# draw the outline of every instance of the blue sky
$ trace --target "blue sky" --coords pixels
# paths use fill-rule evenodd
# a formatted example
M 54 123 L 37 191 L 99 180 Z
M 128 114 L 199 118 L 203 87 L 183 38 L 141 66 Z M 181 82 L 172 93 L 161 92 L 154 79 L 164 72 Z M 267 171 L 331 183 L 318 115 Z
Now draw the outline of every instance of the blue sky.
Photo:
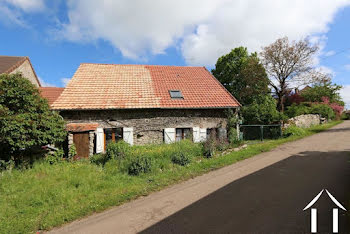
M 0 0 L 0 33 L 1 37 L 0 50 L 2 55 L 29 56 L 38 75 L 45 84 L 53 86 L 64 86 L 64 82 L 71 78 L 80 63 L 152 64 L 205 66 L 212 69 L 217 58 L 237 46 L 246 46 L 251 51 L 258 51 L 264 46 L 283 36 L 296 40 L 307 37 L 318 42 L 321 47 L 317 66 L 333 74 L 333 81 L 344 86 L 342 96 L 350 108 L 350 81 L 349 77 L 350 67 L 350 32 L 349 28 L 350 16 L 350 2 L 346 0 L 300 1 L 249 0 L 245 1 L 225 0 L 187 0 L 168 1 L 156 0 L 132 1 L 122 0 L 112 1 L 74 0 L 70 1 L 56 0 L 51 1 L 39 0 Z

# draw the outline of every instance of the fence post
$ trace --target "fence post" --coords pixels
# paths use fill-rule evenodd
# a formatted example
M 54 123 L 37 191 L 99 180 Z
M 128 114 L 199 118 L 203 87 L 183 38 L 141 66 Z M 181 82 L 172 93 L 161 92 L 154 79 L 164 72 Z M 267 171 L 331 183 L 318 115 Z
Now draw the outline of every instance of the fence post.
M 261 137 L 261 141 L 263 141 L 263 125 L 260 126 Z
M 282 124 L 280 124 L 279 128 L 280 126 L 280 137 L 284 136 L 283 135 L 282 128 Z

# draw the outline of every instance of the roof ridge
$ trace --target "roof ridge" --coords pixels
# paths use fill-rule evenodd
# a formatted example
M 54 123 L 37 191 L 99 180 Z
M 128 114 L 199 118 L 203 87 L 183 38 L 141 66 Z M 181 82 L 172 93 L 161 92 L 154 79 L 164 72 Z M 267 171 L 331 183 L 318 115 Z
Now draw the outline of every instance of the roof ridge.
M 149 64 L 121 64 L 105 63 L 80 63 L 80 65 L 86 64 L 97 65 L 105 65 L 122 66 L 151 66 L 168 67 L 181 67 L 192 68 L 190 67 L 195 68 L 202 68 L 202 66 L 188 66 L 172 65 L 165 65 Z

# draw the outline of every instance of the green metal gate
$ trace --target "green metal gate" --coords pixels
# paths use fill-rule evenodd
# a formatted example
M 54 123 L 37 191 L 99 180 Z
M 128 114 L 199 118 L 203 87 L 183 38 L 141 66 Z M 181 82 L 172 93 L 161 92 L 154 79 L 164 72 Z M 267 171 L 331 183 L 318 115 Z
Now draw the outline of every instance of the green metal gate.
M 274 125 L 240 125 L 240 136 L 242 140 L 259 140 L 263 141 L 265 139 L 276 139 L 282 137 L 282 127 L 279 123 Z

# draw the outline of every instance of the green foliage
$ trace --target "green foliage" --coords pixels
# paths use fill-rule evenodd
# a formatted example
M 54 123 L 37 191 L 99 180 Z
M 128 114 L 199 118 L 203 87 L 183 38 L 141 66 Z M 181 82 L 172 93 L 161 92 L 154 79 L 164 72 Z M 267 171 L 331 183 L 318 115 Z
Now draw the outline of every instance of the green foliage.
M 46 154 L 45 161 L 47 161 L 50 165 L 58 163 L 63 162 L 64 155 L 64 151 L 61 149 L 57 149 L 59 150 L 52 152 L 54 153 L 49 153 L 47 156 Z
M 191 157 L 187 154 L 184 152 L 176 152 L 172 155 L 171 160 L 172 162 L 179 165 L 184 166 L 185 166 L 191 162 Z
M 213 68 L 212 73 L 225 87 L 242 105 L 247 105 L 253 102 L 256 96 L 261 95 L 265 95 L 269 93 L 269 87 L 268 89 L 269 81 L 267 75 L 263 66 L 260 62 L 258 58 L 256 52 L 249 55 L 247 48 L 239 47 L 234 49 L 229 53 L 223 56 L 218 59 L 214 70 Z
M 264 95 L 266 96 L 261 96 L 255 100 L 254 101 L 253 103 L 247 106 L 243 106 L 242 109 L 242 115 L 244 120 L 244 124 L 269 124 L 277 122 L 282 118 L 280 113 L 277 111 L 276 106 L 276 102 L 273 98 L 273 97 L 269 95 Z
M 130 157 L 128 160 L 128 174 L 131 175 L 138 175 L 142 173 L 147 173 L 151 171 L 152 170 L 153 162 L 153 158 L 145 155 L 136 155 L 138 156 Z
M 122 140 L 121 140 L 117 142 L 112 142 L 107 145 L 106 153 L 106 157 L 108 160 L 113 158 L 114 159 L 124 159 L 130 150 L 130 145 L 124 141 Z
M 73 160 L 74 156 L 78 155 L 77 154 L 77 152 L 75 144 L 73 143 L 70 147 L 68 153 L 68 160 L 71 160 L 69 161 Z
M 90 162 L 97 165 L 101 165 L 104 166 L 109 159 L 106 154 L 95 154 L 90 157 L 89 158 Z
M 303 97 L 306 102 L 323 102 L 322 98 L 324 97 L 328 97 L 331 104 L 332 103 L 336 103 L 340 104 L 344 106 L 344 103 L 341 98 L 339 92 L 341 90 L 342 86 L 335 84 L 333 84 L 329 81 L 317 84 L 312 87 L 306 89 L 301 92 L 301 96 Z
M 36 147 L 63 141 L 66 135 L 63 119 L 57 113 L 50 110 L 47 101 L 41 97 L 37 88 L 28 80 L 24 78 L 19 74 L 11 75 L 1 73 L 0 78 L 0 159 L 9 160 L 12 156 L 16 159 L 21 155 L 31 151 Z
M 286 137 L 295 136 L 302 136 L 306 135 L 306 130 L 302 128 L 294 126 L 293 124 L 292 126 L 290 126 L 283 131 L 283 135 Z
M 318 114 L 327 119 L 333 119 L 335 118 L 335 114 L 332 108 L 325 104 L 315 104 L 311 106 L 310 113 L 313 114 Z
M 302 104 L 296 105 L 298 104 L 294 103 L 292 105 L 288 107 L 286 111 L 284 113 L 290 118 L 291 118 L 302 115 L 306 114 L 310 114 L 311 113 L 311 109 L 310 105 L 301 103 Z

